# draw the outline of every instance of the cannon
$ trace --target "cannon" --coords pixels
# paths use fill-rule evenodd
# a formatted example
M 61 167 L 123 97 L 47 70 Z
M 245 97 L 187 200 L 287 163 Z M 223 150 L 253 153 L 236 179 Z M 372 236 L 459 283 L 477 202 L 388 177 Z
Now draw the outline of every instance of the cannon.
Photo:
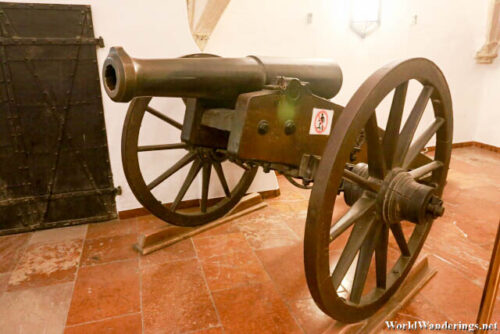
M 104 87 L 110 98 L 118 102 L 131 102 L 125 119 L 122 138 L 122 156 L 124 172 L 131 189 L 139 202 L 153 214 L 170 224 L 181 226 L 197 226 L 219 218 L 229 211 L 247 191 L 260 166 L 266 172 L 276 170 L 297 186 L 311 189 L 304 235 L 304 259 L 307 284 L 318 307 L 328 315 L 342 322 L 356 322 L 371 316 L 393 295 L 410 271 L 426 239 L 434 220 L 444 214 L 442 196 L 450 161 L 453 125 L 451 96 L 445 77 L 434 63 L 422 57 L 393 62 L 376 71 L 360 87 L 345 106 L 331 102 L 342 86 L 342 71 L 334 61 L 326 59 L 293 59 L 257 57 L 224 58 L 208 54 L 196 54 L 173 59 L 133 59 L 120 46 L 111 49 L 103 67 Z M 180 160 L 166 166 L 161 174 L 147 182 L 139 162 L 140 153 L 165 150 L 185 150 Z M 141 145 L 138 140 L 146 112 L 165 125 L 165 131 L 178 131 L 178 143 Z M 151 98 L 160 97 L 181 97 L 186 105 L 183 123 L 150 106 Z M 152 191 L 184 167 L 188 171 L 172 202 L 164 203 Z M 196 176 L 202 174 L 201 198 L 195 207 L 184 207 L 183 199 Z M 222 163 L 242 168 L 238 179 L 228 183 Z M 225 196 L 209 198 L 210 182 L 216 178 Z M 410 84 L 418 89 L 418 97 L 407 107 L 407 91 Z M 350 207 L 345 213 L 334 215 L 335 202 L 342 200 Z M 423 154 L 432 137 L 436 140 L 433 155 Z M 344 245 L 340 250 L 332 246 L 341 241 Z M 395 249 L 388 247 L 389 239 L 394 240 Z M 374 275 L 370 287 L 367 278 L 369 273 Z M 425 109 L 432 109 L 432 113 L 423 118 Z M 422 119 L 432 121 L 419 128 Z M 389 252 L 397 255 L 389 261 Z

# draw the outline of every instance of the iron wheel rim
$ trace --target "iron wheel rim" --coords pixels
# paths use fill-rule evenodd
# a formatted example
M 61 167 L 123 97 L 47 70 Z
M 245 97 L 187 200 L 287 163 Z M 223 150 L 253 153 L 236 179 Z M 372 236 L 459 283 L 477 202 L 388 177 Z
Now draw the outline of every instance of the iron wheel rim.
M 152 97 L 141 97 L 133 99 L 130 104 L 123 127 L 122 142 L 122 162 L 125 175 L 129 185 L 133 193 L 139 202 L 155 216 L 171 224 L 179 226 L 194 226 L 201 225 L 219 218 L 225 214 L 238 203 L 241 198 L 245 195 L 255 176 L 257 171 L 256 167 L 245 170 L 239 181 L 230 192 L 232 196 L 223 198 L 204 212 L 194 213 L 173 211 L 168 207 L 164 206 L 154 195 L 144 179 L 139 162 L 139 136 L 142 122 Z M 191 161 L 196 161 L 197 156 Z
M 315 182 L 311 194 L 308 211 L 305 235 L 304 259 L 307 283 L 315 302 L 325 313 L 342 322 L 355 322 L 366 318 L 374 313 L 394 294 L 405 278 L 416 260 L 433 222 L 416 226 L 408 244 L 412 254 L 404 260 L 399 259 L 394 268 L 400 263 L 400 272 L 392 278 L 386 277 L 387 283 L 385 290 L 374 289 L 365 296 L 365 301 L 355 305 L 341 298 L 333 284 L 329 261 L 330 231 L 335 200 L 345 165 L 349 160 L 350 151 L 354 147 L 356 137 L 375 113 L 375 107 L 392 91 L 406 82 L 417 79 L 424 87 L 433 86 L 431 97 L 435 117 L 442 117 L 446 122 L 436 131 L 436 145 L 435 160 L 442 162 L 442 168 L 432 173 L 434 181 L 438 183 L 436 194 L 441 195 L 445 184 L 451 151 L 452 125 L 452 111 L 451 98 L 446 80 L 437 66 L 430 61 L 422 58 L 417 58 L 389 64 L 377 71 L 364 82 L 349 102 L 335 125 L 326 147 L 315 178 L 325 182 Z

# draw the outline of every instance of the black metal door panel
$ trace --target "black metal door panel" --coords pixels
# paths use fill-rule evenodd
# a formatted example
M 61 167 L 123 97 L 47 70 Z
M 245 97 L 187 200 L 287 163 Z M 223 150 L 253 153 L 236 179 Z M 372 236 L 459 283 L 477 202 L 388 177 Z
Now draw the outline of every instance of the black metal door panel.
M 96 55 L 96 45 L 102 45 L 102 40 L 94 38 L 90 7 L 77 5 L 60 5 L 0 3 L 0 235 L 36 229 L 75 224 L 116 218 L 115 191 L 111 174 Z

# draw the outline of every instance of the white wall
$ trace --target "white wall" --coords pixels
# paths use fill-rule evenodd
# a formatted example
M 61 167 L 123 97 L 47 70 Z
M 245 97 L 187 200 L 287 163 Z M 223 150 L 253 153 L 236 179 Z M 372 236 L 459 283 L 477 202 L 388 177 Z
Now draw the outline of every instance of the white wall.
M 363 40 L 349 30 L 348 17 L 348 0 L 329 1 L 323 0 L 318 15 L 320 20 L 318 30 L 319 42 L 326 42 L 319 52 L 326 56 L 335 54 L 344 71 L 345 78 L 343 90 L 339 97 L 341 102 L 346 103 L 355 90 L 373 71 L 392 60 L 415 57 L 425 57 L 431 59 L 442 69 L 449 83 L 454 105 L 454 141 L 458 142 L 472 140 L 477 119 L 481 94 L 478 90 L 482 90 L 482 72 L 475 63 L 473 57 L 484 36 L 484 21 L 486 10 L 486 1 L 455 0 L 416 0 L 412 1 L 382 0 L 381 27 Z
M 492 65 L 484 65 L 484 77 L 481 101 L 478 107 L 480 111 L 478 116 L 478 120 L 475 127 L 474 140 L 496 146 L 500 148 L 500 64 L 500 59 L 497 59 Z
M 363 40 L 349 30 L 349 0 L 232 0 L 226 10 L 207 45 L 206 51 L 224 56 L 266 55 L 298 57 L 332 57 L 338 61 L 344 72 L 344 85 L 335 102 L 345 105 L 359 85 L 376 69 L 394 59 L 427 56 L 440 66 L 448 80 L 453 97 L 455 123 L 454 142 L 476 140 L 500 147 L 500 135 L 496 128 L 500 123 L 500 113 L 497 106 L 500 101 L 500 94 L 495 91 L 500 85 L 499 59 L 495 65 L 476 65 L 473 56 L 483 43 L 486 24 L 487 0 L 382 0 L 382 22 L 380 28 Z M 190 35 L 185 0 L 100 0 L 91 1 L 95 33 L 104 37 L 106 48 L 98 50 L 98 60 L 101 67 L 110 46 L 121 45 L 134 57 L 172 57 L 197 52 L 197 48 Z M 114 181 L 116 185 L 121 185 L 124 191 L 117 199 L 119 211 L 139 206 L 128 187 L 122 171 L 120 152 L 121 130 L 127 105 L 114 103 L 104 94 L 103 100 Z M 174 133 L 150 121 L 142 142 L 163 140 L 172 141 L 178 136 Z M 149 178 L 158 175 L 176 156 L 164 156 L 162 161 L 146 156 L 144 163 L 149 166 Z M 153 102 L 163 110 L 169 109 L 172 116 L 181 120 L 184 111 L 180 100 L 163 99 Z M 172 199 L 183 179 L 180 175 L 169 183 L 164 183 L 158 191 L 168 197 L 163 200 Z M 260 190 L 273 189 L 278 186 L 272 174 L 258 176 L 253 188 Z M 88 4 L 89 1 L 48 0 L 52 3 Z M 199 185 L 193 188 L 186 198 L 198 197 Z M 306 22 L 307 13 L 313 13 L 312 24 Z
M 347 102 L 354 91 L 369 74 L 380 66 L 394 59 L 414 57 L 426 57 L 434 61 L 443 71 L 448 81 L 452 95 L 454 107 L 454 141 L 459 142 L 475 140 L 494 145 L 500 146 L 500 132 L 493 127 L 500 124 L 500 111 L 498 110 L 499 94 L 494 92 L 500 81 L 498 65 L 480 65 L 475 63 L 474 56 L 483 43 L 486 30 L 488 0 L 415 0 L 411 1 L 389 0 L 382 0 L 381 28 L 362 40 L 348 29 L 348 0 L 331 1 L 319 0 L 322 5 L 317 11 L 317 44 L 327 43 L 323 46 L 317 46 L 317 54 L 323 56 L 335 56 L 340 63 L 345 75 L 344 86 L 339 98 L 341 102 Z

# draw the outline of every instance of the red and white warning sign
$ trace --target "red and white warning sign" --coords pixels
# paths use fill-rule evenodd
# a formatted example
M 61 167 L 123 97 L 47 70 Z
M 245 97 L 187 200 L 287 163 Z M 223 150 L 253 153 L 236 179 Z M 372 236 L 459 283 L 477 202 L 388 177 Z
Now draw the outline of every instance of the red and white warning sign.
M 334 113 L 333 110 L 326 109 L 314 108 L 312 113 L 312 117 L 309 134 L 314 135 L 329 135 L 331 130 L 332 121 Z

